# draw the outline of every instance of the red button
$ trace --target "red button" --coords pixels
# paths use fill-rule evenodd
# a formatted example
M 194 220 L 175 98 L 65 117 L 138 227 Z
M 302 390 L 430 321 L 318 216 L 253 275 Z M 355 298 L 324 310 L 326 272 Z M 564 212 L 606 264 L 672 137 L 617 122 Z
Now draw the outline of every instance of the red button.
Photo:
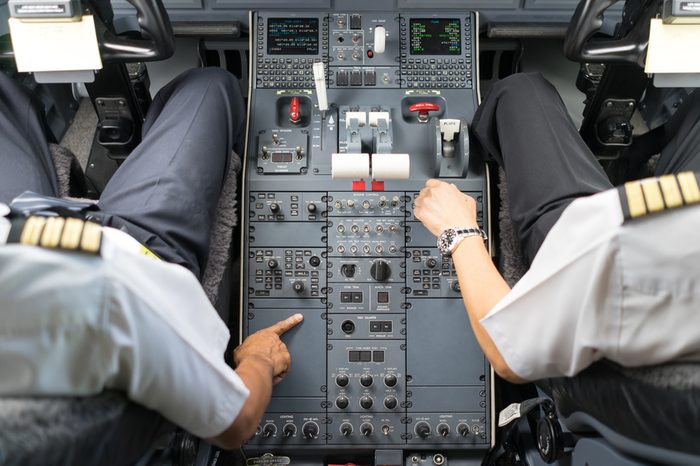
M 374 54 L 373 50 L 367 50 L 367 54 L 368 58 L 373 58 Z

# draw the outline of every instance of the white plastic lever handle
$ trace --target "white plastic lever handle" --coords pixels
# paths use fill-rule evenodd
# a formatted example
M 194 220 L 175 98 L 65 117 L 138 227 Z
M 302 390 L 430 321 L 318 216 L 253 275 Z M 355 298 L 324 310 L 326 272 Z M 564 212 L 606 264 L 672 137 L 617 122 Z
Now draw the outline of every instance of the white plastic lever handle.
M 318 99 L 318 104 L 320 112 L 325 112 L 328 108 L 328 102 L 326 88 L 325 68 L 323 62 L 317 62 L 313 64 L 313 69 L 314 81 Z
M 386 40 L 386 30 L 384 26 L 376 26 L 374 30 L 374 53 L 381 54 L 385 52 Z

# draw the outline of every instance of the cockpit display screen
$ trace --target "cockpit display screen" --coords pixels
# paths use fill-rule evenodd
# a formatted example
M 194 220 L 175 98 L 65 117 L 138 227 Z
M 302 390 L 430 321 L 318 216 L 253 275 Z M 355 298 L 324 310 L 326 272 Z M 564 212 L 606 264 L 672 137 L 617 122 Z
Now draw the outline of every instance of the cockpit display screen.
M 267 43 L 267 53 L 271 55 L 317 55 L 319 51 L 319 18 L 268 18 Z
M 424 19 L 410 19 L 410 49 L 412 55 L 461 55 L 461 23 L 460 19 L 443 19 L 428 18 Z

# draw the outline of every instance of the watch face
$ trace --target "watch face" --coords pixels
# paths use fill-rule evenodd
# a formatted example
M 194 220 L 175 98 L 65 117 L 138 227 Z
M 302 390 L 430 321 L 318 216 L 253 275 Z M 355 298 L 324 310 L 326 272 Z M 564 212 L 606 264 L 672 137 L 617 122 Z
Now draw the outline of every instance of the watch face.
M 456 237 L 456 231 L 453 229 L 445 229 L 440 235 L 437 242 L 437 246 L 439 250 L 442 255 L 449 255 L 451 252 L 452 246 Z

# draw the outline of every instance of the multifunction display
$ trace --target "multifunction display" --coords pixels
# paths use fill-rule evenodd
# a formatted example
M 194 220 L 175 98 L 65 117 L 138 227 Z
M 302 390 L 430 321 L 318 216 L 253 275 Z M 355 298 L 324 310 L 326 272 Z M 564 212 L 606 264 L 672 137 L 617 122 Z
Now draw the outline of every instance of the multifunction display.
M 268 32 L 267 53 L 271 55 L 317 55 L 319 51 L 319 22 L 318 18 L 270 18 L 268 21 Z
M 461 23 L 460 19 L 436 19 L 429 18 L 425 19 L 410 19 L 410 53 L 413 55 L 461 55 Z

